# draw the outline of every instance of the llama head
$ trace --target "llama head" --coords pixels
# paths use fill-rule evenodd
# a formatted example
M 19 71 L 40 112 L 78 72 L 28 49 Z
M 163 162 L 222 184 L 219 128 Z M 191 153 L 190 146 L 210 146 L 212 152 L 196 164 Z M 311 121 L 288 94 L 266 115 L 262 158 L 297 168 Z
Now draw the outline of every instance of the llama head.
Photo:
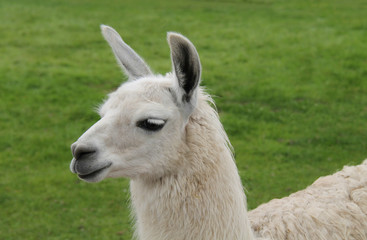
M 128 81 L 123 84 L 114 92 L 110 94 L 108 98 L 99 109 L 100 119 L 91 127 L 71 146 L 73 157 L 70 166 L 71 171 L 76 174 L 83 180 L 90 182 L 98 182 L 107 177 L 125 177 L 133 179 L 138 178 L 154 179 L 179 170 L 179 166 L 185 164 L 178 161 L 180 156 L 185 150 L 185 127 L 191 114 L 194 110 L 197 102 L 198 86 L 200 81 L 201 69 L 199 57 L 193 44 L 185 37 L 176 33 L 168 33 L 168 41 L 171 51 L 171 57 L 173 68 L 172 72 L 165 75 L 154 75 L 148 66 L 140 56 L 124 42 L 116 31 L 110 27 L 102 25 L 101 29 L 104 37 L 111 47 L 117 61 L 128 77 Z

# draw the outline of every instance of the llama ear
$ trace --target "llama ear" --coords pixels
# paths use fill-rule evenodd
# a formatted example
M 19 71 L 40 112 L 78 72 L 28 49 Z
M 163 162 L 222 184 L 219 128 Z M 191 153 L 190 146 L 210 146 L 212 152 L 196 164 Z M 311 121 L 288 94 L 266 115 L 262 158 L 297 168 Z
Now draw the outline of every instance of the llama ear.
M 178 82 L 179 87 L 182 93 L 182 101 L 185 103 L 192 102 L 193 96 L 196 100 L 195 91 L 199 84 L 201 75 L 201 66 L 199 56 L 196 49 L 192 43 L 185 37 L 179 34 L 170 32 L 168 35 L 168 41 L 171 51 L 171 58 L 174 72 Z
M 124 71 L 128 76 L 130 81 L 131 80 L 137 79 L 145 76 L 152 75 L 151 70 L 141 57 L 129 46 L 124 42 L 120 36 L 114 29 L 110 27 L 105 25 L 101 25 L 102 34 L 107 42 L 108 42 L 118 62 Z

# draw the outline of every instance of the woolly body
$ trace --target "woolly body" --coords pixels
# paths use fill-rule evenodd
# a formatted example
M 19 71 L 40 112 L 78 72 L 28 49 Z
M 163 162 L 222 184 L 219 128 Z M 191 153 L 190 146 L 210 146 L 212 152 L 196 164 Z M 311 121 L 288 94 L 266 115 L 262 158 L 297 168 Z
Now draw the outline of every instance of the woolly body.
M 282 199 L 275 199 L 265 204 L 261 205 L 248 213 L 251 224 L 256 236 L 268 239 L 321 240 L 360 240 L 367 239 L 367 159 L 361 165 L 355 166 L 346 166 L 340 171 L 332 175 L 320 178 L 307 188 Z

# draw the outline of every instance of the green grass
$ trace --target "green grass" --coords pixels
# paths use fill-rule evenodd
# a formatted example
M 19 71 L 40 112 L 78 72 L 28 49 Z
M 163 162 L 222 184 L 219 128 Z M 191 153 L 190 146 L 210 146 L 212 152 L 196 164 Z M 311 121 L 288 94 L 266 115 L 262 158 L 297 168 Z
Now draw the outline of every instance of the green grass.
M 82 0 L 78 1 L 52 0 L 47 1 L 3 0 L 0 4 L 0 163 L 1 170 L 0 192 L 0 239 L 131 239 L 131 232 L 128 205 L 128 179 L 109 179 L 97 184 L 87 184 L 78 180 L 67 168 L 71 159 L 70 145 L 99 118 L 92 109 L 99 104 L 107 93 L 115 89 L 124 79 L 107 44 L 100 34 L 99 25 L 103 23 L 114 27 L 135 50 L 140 53 L 156 72 L 170 72 L 169 49 L 165 39 L 167 30 L 181 32 L 192 40 L 198 49 L 203 66 L 203 84 L 215 97 L 222 121 L 235 148 L 238 167 L 246 189 L 250 209 L 275 197 L 282 197 L 307 186 L 320 176 L 332 173 L 346 164 L 359 164 L 367 155 L 367 9 L 363 0 L 280 1 L 265 0 L 199 1 L 110 1 Z

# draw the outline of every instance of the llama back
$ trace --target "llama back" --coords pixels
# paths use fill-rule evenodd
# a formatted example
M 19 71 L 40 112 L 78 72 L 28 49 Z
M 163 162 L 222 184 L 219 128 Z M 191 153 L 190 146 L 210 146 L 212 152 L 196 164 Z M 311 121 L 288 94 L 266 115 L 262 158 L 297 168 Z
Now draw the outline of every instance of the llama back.
M 362 239 L 367 239 L 367 159 L 361 165 L 355 166 L 346 166 L 340 171 L 332 175 L 320 178 L 307 188 L 282 199 L 275 199 L 249 212 L 250 223 L 254 232 L 257 237 L 263 237 L 269 239 L 294 239 L 301 240 L 332 239 L 336 240 L 349 239 L 357 240 Z

